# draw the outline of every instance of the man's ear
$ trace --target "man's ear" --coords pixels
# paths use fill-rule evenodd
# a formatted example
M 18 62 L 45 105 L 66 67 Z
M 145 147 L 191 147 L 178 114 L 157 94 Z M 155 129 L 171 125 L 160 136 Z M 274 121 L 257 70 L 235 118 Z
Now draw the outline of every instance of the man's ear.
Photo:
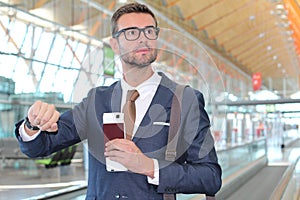
M 113 38 L 110 38 L 109 42 L 111 47 L 115 54 L 119 55 L 120 54 L 119 51 L 119 47 L 117 39 Z

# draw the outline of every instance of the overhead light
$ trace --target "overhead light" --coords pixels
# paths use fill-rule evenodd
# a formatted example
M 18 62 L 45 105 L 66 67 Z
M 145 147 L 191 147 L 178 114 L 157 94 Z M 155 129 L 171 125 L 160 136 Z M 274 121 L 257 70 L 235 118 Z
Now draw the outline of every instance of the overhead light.
M 286 71 L 285 69 L 284 69 L 282 69 L 282 73 L 284 73 L 285 75 Z
M 281 4 L 277 4 L 276 7 L 276 9 L 280 10 L 284 9 L 284 6 Z
M 283 14 L 279 17 L 282 19 L 287 19 L 287 16 L 284 14 Z
M 278 16 L 282 15 L 282 10 L 276 10 L 276 15 Z
M 278 57 L 275 55 L 273 56 L 273 60 L 277 60 Z
M 288 37 L 288 41 L 290 42 L 294 42 L 294 39 L 292 37 Z
M 259 36 L 259 38 L 261 38 L 265 36 L 265 33 L 260 33 Z
M 286 33 L 288 35 L 292 35 L 293 33 L 293 31 L 291 30 L 287 30 Z
M 256 18 L 254 17 L 256 16 L 252 15 L 250 17 L 249 15 L 249 20 L 254 20 Z
M 267 50 L 269 51 L 272 50 L 272 46 L 268 45 L 270 46 L 267 46 Z
M 8 16 L 10 17 L 15 16 L 16 12 L 16 11 L 11 8 L 10 8 L 7 13 Z
M 283 25 L 283 27 L 289 27 L 290 25 L 290 23 L 288 22 L 284 22 Z
M 280 63 L 278 63 L 277 66 L 279 68 L 283 65 Z

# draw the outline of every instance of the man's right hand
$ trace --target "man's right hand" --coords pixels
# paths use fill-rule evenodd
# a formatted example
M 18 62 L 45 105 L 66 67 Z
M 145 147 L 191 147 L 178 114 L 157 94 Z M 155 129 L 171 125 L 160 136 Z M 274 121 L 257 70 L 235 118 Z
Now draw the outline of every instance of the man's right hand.
M 28 119 L 32 126 L 36 126 L 40 128 L 40 130 L 45 131 L 52 132 L 56 132 L 58 129 L 57 121 L 58 121 L 60 114 L 56 109 L 54 105 L 53 104 L 49 104 L 41 101 L 37 101 L 29 108 L 28 113 Z M 29 129 L 25 126 L 25 127 L 27 134 L 32 135 L 38 131 L 33 131 Z

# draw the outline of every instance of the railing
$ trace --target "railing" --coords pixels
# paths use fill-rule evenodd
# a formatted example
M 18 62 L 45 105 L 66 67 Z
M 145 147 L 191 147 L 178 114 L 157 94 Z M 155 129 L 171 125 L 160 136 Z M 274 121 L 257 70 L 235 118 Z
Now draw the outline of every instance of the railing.
M 255 161 L 262 157 L 267 155 L 267 150 L 266 139 L 264 138 L 252 142 L 239 145 L 236 146 L 228 149 L 222 150 L 217 152 L 219 160 L 219 162 L 222 167 L 223 172 L 223 176 L 222 179 L 224 179 Z
M 217 152 L 220 164 L 222 168 L 223 172 L 222 176 L 223 184 L 222 188 L 226 190 L 234 188 L 236 184 L 232 184 L 232 180 L 235 180 L 239 175 L 246 174 L 251 174 L 254 168 L 260 168 L 262 161 L 264 164 L 264 157 L 266 161 L 267 153 L 266 139 L 260 139 L 249 143 L 238 145 L 228 149 L 222 150 Z M 205 196 L 200 194 L 188 194 L 190 195 L 182 194 L 178 194 L 177 197 L 178 200 L 198 200 L 205 199 Z M 226 193 L 228 192 L 221 189 L 222 193 Z M 218 200 L 218 194 L 217 197 Z
M 296 161 L 291 165 L 289 167 L 286 171 L 281 180 L 272 194 L 271 198 L 269 199 L 276 200 L 299 200 L 300 198 L 300 161 L 299 163 L 300 157 L 298 157 Z

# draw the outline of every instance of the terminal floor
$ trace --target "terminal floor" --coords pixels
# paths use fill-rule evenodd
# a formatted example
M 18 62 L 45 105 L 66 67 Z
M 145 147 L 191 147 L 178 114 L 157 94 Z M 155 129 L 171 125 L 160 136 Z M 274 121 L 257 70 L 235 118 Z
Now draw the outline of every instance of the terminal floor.
M 68 167 L 47 169 L 40 167 L 29 170 L 16 167 L 7 167 L 2 165 L 0 169 L 0 200 L 9 200 L 32 199 L 36 199 L 30 197 L 35 197 L 57 190 L 80 184 L 86 181 L 86 175 L 81 164 L 75 163 Z M 300 140 L 296 140 L 288 146 L 283 149 L 280 148 L 280 145 L 273 145 L 269 142 L 268 153 L 269 166 L 263 169 L 255 176 L 245 184 L 240 187 L 240 189 L 233 194 L 227 199 L 229 200 L 244 199 L 242 200 L 251 199 L 261 199 L 252 195 L 260 195 L 266 197 L 262 199 L 267 199 L 270 192 L 278 182 L 280 176 L 275 174 L 282 174 L 288 164 L 297 158 L 300 154 Z M 69 194 L 68 197 L 60 198 L 55 199 L 67 199 L 80 200 L 85 198 L 81 191 L 73 194 Z M 262 191 L 261 188 L 265 188 Z
M 4 167 L 0 168 L 0 200 L 10 200 L 33 199 L 38 199 L 36 197 L 43 194 L 81 184 L 86 181 L 85 174 L 83 167 L 77 164 L 75 164 L 70 166 L 66 166 L 49 169 L 45 169 L 44 167 L 40 167 L 28 170 L 29 169 L 21 169 L 23 168 L 16 169 L 16 167 Z

